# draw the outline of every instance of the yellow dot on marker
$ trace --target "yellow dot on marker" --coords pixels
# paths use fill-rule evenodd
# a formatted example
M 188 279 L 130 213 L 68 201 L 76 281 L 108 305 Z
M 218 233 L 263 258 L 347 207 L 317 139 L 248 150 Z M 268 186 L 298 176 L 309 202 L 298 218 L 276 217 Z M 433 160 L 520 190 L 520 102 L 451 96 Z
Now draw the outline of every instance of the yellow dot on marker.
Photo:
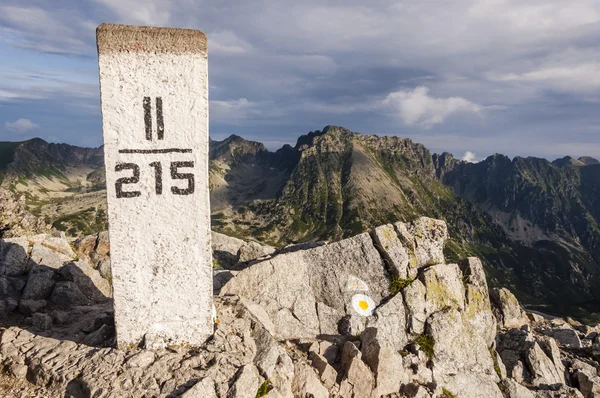
M 375 308 L 375 304 L 372 298 L 366 295 L 362 294 L 356 294 L 352 297 L 351 304 L 352 302 L 352 307 L 356 313 L 362 316 L 371 316 L 373 311 Z

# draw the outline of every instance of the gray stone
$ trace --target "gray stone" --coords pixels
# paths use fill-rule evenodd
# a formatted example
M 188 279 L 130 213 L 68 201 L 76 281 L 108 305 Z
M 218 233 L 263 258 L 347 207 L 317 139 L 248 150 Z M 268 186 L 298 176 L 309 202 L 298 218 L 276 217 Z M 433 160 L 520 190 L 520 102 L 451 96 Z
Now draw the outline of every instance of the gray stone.
M 521 360 L 527 351 L 532 347 L 535 340 L 531 332 L 520 329 L 509 329 L 498 333 L 496 340 L 496 350 L 500 355 L 503 362 L 507 369 L 507 374 L 521 384 L 524 378 L 528 378 L 528 373 Z M 513 368 L 519 364 L 520 364 L 518 369 L 513 372 Z
M 88 305 L 89 301 L 87 297 L 83 294 L 79 288 L 75 283 L 70 281 L 64 282 L 58 282 L 55 286 L 51 295 L 50 300 L 57 305 L 65 307 L 74 306 Z
M 550 333 L 552 337 L 556 340 L 562 345 L 571 347 L 576 348 L 581 348 L 581 341 L 578 334 L 575 330 L 567 328 L 561 328 L 559 329 L 552 329 Z
M 446 308 L 454 308 L 463 310 L 465 305 L 465 289 L 462 280 L 462 273 L 456 264 L 444 264 L 426 269 L 419 278 L 402 290 L 408 316 L 409 330 L 412 335 L 423 334 L 425 321 L 432 314 Z
M 293 397 L 329 398 L 329 392 L 321 383 L 318 376 L 312 368 L 304 363 L 299 362 L 294 365 L 294 377 L 292 387 Z
M 575 388 L 569 387 L 565 385 L 558 386 L 550 386 L 553 388 L 543 389 L 538 389 L 536 392 L 535 398 L 584 398 L 580 391 Z
M 43 240 L 42 245 L 56 252 L 64 255 L 72 259 L 76 258 L 76 254 L 69 243 L 65 238 L 49 235 Z
M 376 328 L 370 327 L 365 330 L 361 335 L 361 351 L 362 357 L 372 371 L 375 376 L 375 389 L 373 393 L 376 396 L 380 396 L 398 392 L 402 383 L 410 381 L 404 369 L 402 356 L 399 353 L 397 348 L 394 348 L 394 344 L 387 341 L 384 335 L 380 337 Z
M 262 382 L 262 380 L 255 366 L 251 364 L 242 367 L 238 373 L 237 377 L 231 388 L 227 394 L 227 398 L 255 398 L 257 390 Z
M 19 379 L 25 379 L 28 371 L 28 366 L 23 364 L 18 364 L 14 363 L 10 365 L 9 365 L 8 369 L 11 375 Z
M 89 346 L 109 346 L 113 344 L 111 340 L 115 335 L 114 326 L 105 324 L 101 326 L 96 330 L 87 335 L 83 340 L 83 343 Z
M 70 317 L 69 313 L 64 311 L 56 310 L 50 314 L 52 318 L 54 323 L 57 325 L 65 325 L 69 323 Z
M 112 289 L 108 281 L 102 277 L 98 271 L 94 269 L 84 260 L 79 260 L 66 265 L 59 270 L 65 280 L 74 282 L 82 293 L 92 302 L 106 302 L 112 295 Z
M 469 257 L 462 268 L 466 282 L 465 286 L 466 292 L 465 308 L 466 318 L 472 329 L 478 333 L 486 343 L 488 347 L 494 343 L 496 335 L 496 321 L 493 315 L 489 298 L 489 293 L 483 265 L 479 259 L 474 257 Z
M 293 397 L 293 384 L 295 376 L 295 370 L 294 363 L 289 355 L 281 355 L 273 372 L 270 377 L 270 380 L 275 391 L 283 397 Z
M 371 394 L 375 386 L 374 376 L 369 368 L 362 360 L 362 355 L 359 349 L 351 342 L 346 342 L 343 347 L 341 357 L 341 368 L 343 372 L 342 380 L 347 382 L 351 387 L 352 395 L 358 397 L 369 397 Z
M 339 334 L 347 336 L 359 337 L 366 327 L 367 318 L 354 314 L 348 314 L 343 317 L 339 322 L 338 326 Z
M 319 328 L 320 334 L 325 335 L 336 335 L 340 333 L 338 325 L 340 321 L 340 319 L 344 317 L 344 313 L 340 311 L 330 307 L 321 302 L 317 302 L 317 314 L 319 322 Z M 351 327 L 348 333 L 351 334 L 353 332 Z
M 49 315 L 40 313 L 34 313 L 32 317 L 32 323 L 33 327 L 39 330 L 43 331 L 51 329 L 52 325 L 52 319 Z
M 418 278 L 402 290 L 401 294 L 403 295 L 406 305 L 408 329 L 412 335 L 417 335 L 422 334 L 424 331 L 425 323 L 432 310 L 426 299 L 426 287 Z
M 331 389 L 335 385 L 337 377 L 337 372 L 328 362 L 326 358 L 313 351 L 309 355 L 312 365 L 317 371 L 323 384 L 327 389 Z
M 552 338 L 544 336 L 540 336 L 536 339 L 538 343 L 544 352 L 553 363 L 555 366 L 558 373 L 564 377 L 565 373 L 565 368 L 562 361 L 561 356 L 560 350 L 555 340 Z
M 0 240 L 0 275 L 13 276 L 17 276 L 28 273 L 31 268 L 31 264 L 27 258 L 29 247 L 29 243 L 27 238 L 10 238 Z
M 99 260 L 96 268 L 102 277 L 103 278 L 109 281 L 112 281 L 112 276 L 110 259 L 101 259 L 103 260 Z
M 367 327 L 377 329 L 376 338 L 384 344 L 397 351 L 403 349 L 408 342 L 408 337 L 406 333 L 406 311 L 402 294 L 398 293 L 389 300 L 377 308 L 372 317 L 367 320 Z
M 31 253 L 31 260 L 37 264 L 49 267 L 55 269 L 61 268 L 64 264 L 73 260 L 74 256 L 68 256 L 61 252 L 59 248 L 51 246 L 46 246 L 45 243 L 34 243 Z
M 403 365 L 407 372 L 411 372 L 408 369 L 412 370 L 412 374 L 408 375 L 410 380 L 417 380 L 421 383 L 426 384 L 433 383 L 433 373 L 429 366 L 431 366 L 429 357 L 426 354 L 419 350 L 417 344 L 412 344 L 407 346 L 409 353 L 403 351 Z
M 394 224 L 401 240 L 409 255 L 409 277 L 414 278 L 416 274 L 415 270 L 419 268 L 431 265 L 442 264 L 445 262 L 443 251 L 445 243 L 448 238 L 447 227 L 445 221 L 433 219 L 426 217 L 422 217 L 411 223 L 398 223 Z
M 28 300 L 43 300 L 48 299 L 55 285 L 55 275 L 53 271 L 42 271 L 40 272 L 30 273 L 28 280 L 23 292 L 22 298 Z
M 507 374 L 511 377 L 513 377 L 516 382 L 521 383 L 525 383 L 526 381 L 531 379 L 531 375 L 521 360 L 517 360 L 510 372 Z
M 532 347 L 525 353 L 525 358 L 528 369 L 533 377 L 533 385 L 542 385 L 563 384 L 565 383 L 564 374 L 560 372 L 550 358 L 546 355 L 537 342 L 532 345 Z
M 45 300 L 21 300 L 19 303 L 19 310 L 22 314 L 26 315 L 30 315 L 35 313 L 46 307 L 47 303 Z
M 215 390 L 215 383 L 210 377 L 206 377 L 197 383 L 191 388 L 181 395 L 181 398 L 217 398 Z
M 4 313 L 8 314 L 9 313 L 13 312 L 18 306 L 18 301 L 13 298 L 9 297 L 4 300 L 2 300 L 4 307 Z
M 240 239 L 212 231 L 211 234 L 211 244 L 213 252 L 213 256 L 216 261 L 221 267 L 228 268 L 235 266 L 239 261 L 239 257 L 238 253 L 240 249 L 246 242 Z
M 455 389 L 454 393 L 460 396 L 475 396 L 476 391 L 479 387 L 473 383 L 468 383 L 469 379 L 477 380 L 481 383 L 489 384 L 487 380 L 495 387 L 489 387 L 488 395 L 502 397 L 496 385 L 499 380 L 494 368 L 493 360 L 486 344 L 482 337 L 475 333 L 469 333 L 470 324 L 463 318 L 463 314 L 454 308 L 449 309 L 433 314 L 427 323 L 426 332 L 433 344 L 433 354 L 432 358 L 434 379 L 440 384 L 452 385 Z
M 241 271 L 222 288 L 221 295 L 236 294 L 261 304 L 268 314 L 275 326 L 275 336 L 280 339 L 313 338 L 320 333 L 321 327 L 316 308 L 319 301 L 342 315 L 359 315 L 352 309 L 351 298 L 358 292 L 370 295 L 376 305 L 389 291 L 389 283 L 383 263 L 368 234 L 364 233 L 342 241 L 307 250 L 277 255 L 271 259 L 255 264 Z M 323 330 L 332 331 L 331 325 L 337 320 L 330 318 L 334 311 L 329 311 Z M 348 283 L 357 281 L 361 283 Z
M 328 242 L 326 241 L 319 241 L 315 242 L 304 242 L 296 244 L 291 244 L 286 246 L 278 252 L 281 253 L 288 253 L 297 251 L 301 250 L 305 250 L 314 248 L 328 244 Z
M 241 263 L 250 262 L 248 261 L 259 259 L 263 257 L 271 255 L 275 253 L 277 249 L 271 246 L 265 245 L 252 241 L 244 243 L 239 249 L 238 252 L 238 261 Z
M 389 268 L 393 276 L 403 279 L 409 278 L 409 263 L 410 259 L 406 249 L 404 247 L 399 239 L 393 224 L 387 224 L 375 228 L 372 232 L 373 239 L 378 250 L 383 254 L 385 263 Z M 412 279 L 417 275 L 413 272 Z
M 596 373 L 592 373 L 581 370 L 577 370 L 574 375 L 577 380 L 579 387 L 579 389 L 585 398 L 595 398 L 600 396 L 600 377 Z
M 425 387 L 421 385 L 414 383 L 409 383 L 402 386 L 402 392 L 406 397 L 411 398 L 430 398 L 431 396 Z
M 519 328 L 524 325 L 529 325 L 529 320 L 525 313 L 521 308 L 519 303 L 515 296 L 506 288 L 495 288 L 490 291 L 490 297 L 493 303 L 498 309 L 502 317 L 502 326 L 505 328 Z
M 146 368 L 153 364 L 156 358 L 156 354 L 151 351 L 143 351 L 131 357 L 127 362 L 130 367 L 139 368 Z
M 97 316 L 91 316 L 85 320 L 81 324 L 81 331 L 88 333 L 98 329 L 103 325 L 114 325 L 114 316 L 110 315 L 104 313 Z
M 430 313 L 436 312 L 448 307 L 464 310 L 465 291 L 462 272 L 457 264 L 440 264 L 426 269 L 422 274 L 421 280 L 424 284 L 426 289 L 426 299 L 430 307 Z
M 543 325 L 546 321 L 546 319 L 542 316 L 536 313 L 530 312 L 526 313 L 527 316 L 534 325 Z
M 222 287 L 230 280 L 234 277 L 236 271 L 232 271 L 225 269 L 213 269 L 213 294 L 218 295 Z
M 22 278 L 15 277 L 11 277 L 0 275 L 0 297 L 6 298 L 10 297 L 13 298 L 17 298 L 21 295 L 21 291 L 22 291 L 26 283 Z
M 506 398 L 536 398 L 533 392 L 511 379 L 504 379 L 500 382 L 499 386 L 501 390 L 505 395 Z
M 440 389 L 443 387 L 449 392 L 453 394 L 457 397 L 480 398 L 505 398 L 494 380 L 488 376 L 483 375 L 479 373 L 461 373 L 454 375 L 447 375 L 443 383 L 438 385 L 438 394 L 444 391 Z M 435 395 L 436 396 L 440 396 L 445 398 L 446 394 Z

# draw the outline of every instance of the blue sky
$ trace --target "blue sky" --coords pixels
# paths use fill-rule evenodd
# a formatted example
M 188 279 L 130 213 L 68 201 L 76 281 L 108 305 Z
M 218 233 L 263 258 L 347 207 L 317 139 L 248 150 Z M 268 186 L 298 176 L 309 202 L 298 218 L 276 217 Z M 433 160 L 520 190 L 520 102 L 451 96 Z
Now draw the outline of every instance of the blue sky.
M 271 150 L 295 141 L 298 136 L 332 123 L 358 132 L 409 137 L 436 152 L 449 151 L 460 158 L 480 159 L 497 152 L 513 156 L 539 156 L 549 158 L 587 155 L 600 157 L 600 0 L 540 0 L 389 1 L 385 0 L 307 1 L 98 0 L 3 0 L 0 6 L 0 140 L 22 140 L 38 136 L 50 141 L 97 147 L 102 143 L 95 36 L 95 27 L 104 22 L 203 29 L 209 38 L 210 128 L 212 139 L 222 139 L 233 133 L 265 143 Z

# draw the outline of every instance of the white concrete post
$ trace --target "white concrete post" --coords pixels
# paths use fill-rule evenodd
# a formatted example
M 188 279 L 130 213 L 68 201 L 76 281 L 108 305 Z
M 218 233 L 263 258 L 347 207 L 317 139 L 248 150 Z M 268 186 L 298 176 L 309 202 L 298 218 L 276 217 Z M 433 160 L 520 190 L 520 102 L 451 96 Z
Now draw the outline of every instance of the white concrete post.
M 207 36 L 196 30 L 144 27 L 104 24 L 97 28 L 97 37 L 107 190 L 110 250 L 114 294 L 115 320 L 119 347 L 143 344 L 149 348 L 158 348 L 173 344 L 201 345 L 213 332 L 212 307 L 212 256 L 210 242 L 210 216 L 208 174 L 209 151 L 208 142 Z

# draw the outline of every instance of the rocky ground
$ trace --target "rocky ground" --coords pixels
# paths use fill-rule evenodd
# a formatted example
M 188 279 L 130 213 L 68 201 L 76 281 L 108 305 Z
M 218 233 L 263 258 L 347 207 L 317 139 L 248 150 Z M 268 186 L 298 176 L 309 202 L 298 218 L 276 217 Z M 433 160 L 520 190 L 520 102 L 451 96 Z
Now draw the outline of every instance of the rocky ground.
M 108 236 L 105 232 L 72 241 L 59 233 L 8 238 L 0 241 L 0 396 L 5 397 L 314 397 L 463 397 L 467 398 L 566 397 L 600 397 L 600 327 L 523 312 L 516 298 L 506 289 L 489 289 L 481 262 L 476 257 L 459 264 L 446 264 L 442 250 L 448 237 L 445 222 L 422 217 L 412 223 L 389 224 L 335 243 L 317 242 L 278 249 L 213 233 L 215 309 L 215 334 L 201 347 L 174 346 L 153 351 L 137 347 L 115 350 L 115 331 L 111 295 L 111 281 Z
M 17 199 L 8 191 L 0 189 L 0 238 L 15 237 L 27 235 L 34 233 L 44 232 L 49 231 L 49 227 L 40 219 L 29 212 L 26 208 L 25 197 L 22 196 Z

